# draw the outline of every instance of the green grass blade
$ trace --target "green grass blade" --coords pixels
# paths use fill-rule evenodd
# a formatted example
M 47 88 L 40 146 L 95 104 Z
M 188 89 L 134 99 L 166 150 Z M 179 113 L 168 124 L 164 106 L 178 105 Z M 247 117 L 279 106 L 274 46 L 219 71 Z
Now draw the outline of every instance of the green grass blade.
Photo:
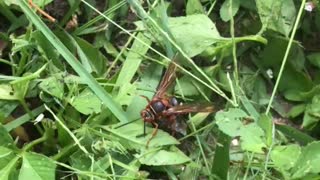
M 44 35 L 49 41 L 57 50 L 84 81 L 91 89 L 102 101 L 118 119 L 122 122 L 126 122 L 129 120 L 128 119 L 122 109 L 114 102 L 112 98 L 97 82 L 83 67 L 75 57 L 66 47 L 52 32 L 41 20 L 32 10 L 25 1 L 17 1 L 19 5 L 23 11 L 30 20 Z

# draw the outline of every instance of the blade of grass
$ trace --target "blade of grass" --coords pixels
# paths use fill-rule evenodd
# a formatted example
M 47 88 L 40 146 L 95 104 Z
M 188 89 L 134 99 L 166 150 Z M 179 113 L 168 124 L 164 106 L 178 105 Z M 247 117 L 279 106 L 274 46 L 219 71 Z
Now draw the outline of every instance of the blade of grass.
M 221 131 L 218 137 L 218 143 L 216 147 L 214 159 L 211 173 L 217 176 L 221 179 L 228 179 L 228 172 L 230 161 L 229 163 L 230 158 L 229 156 L 230 150 L 231 138 L 227 135 L 222 132 Z
M 66 47 L 53 33 L 41 20 L 32 10 L 25 1 L 17 1 L 17 2 L 23 11 L 34 25 L 40 30 L 49 41 L 57 50 L 84 81 L 91 89 L 102 101 L 110 110 L 121 122 L 125 122 L 129 121 L 122 109 L 114 102 L 112 98 L 97 82 L 92 76 L 92 75 L 87 72 L 75 57 Z
M 72 4 L 68 11 L 59 24 L 61 25 L 59 26 L 64 26 L 70 18 L 75 11 L 76 11 L 79 6 L 81 2 L 81 0 L 75 0 Z
M 13 129 L 20 126 L 25 123 L 31 120 L 30 116 L 28 114 L 24 114 L 24 115 L 4 125 L 5 129 L 9 132 Z M 35 108 L 37 109 L 32 110 L 32 114 L 35 116 L 37 116 L 41 113 L 45 111 L 45 110 L 44 106 L 40 106 L 40 107 Z
M 118 3 L 118 4 L 113 6 L 109 9 L 103 13 L 102 13 L 103 15 L 100 14 L 100 15 L 94 18 L 87 22 L 83 25 L 76 29 L 73 33 L 73 34 L 77 35 L 81 35 L 83 31 L 100 20 L 104 18 L 104 16 L 107 16 L 121 7 L 127 3 L 125 2 L 127 1 L 123 0 Z

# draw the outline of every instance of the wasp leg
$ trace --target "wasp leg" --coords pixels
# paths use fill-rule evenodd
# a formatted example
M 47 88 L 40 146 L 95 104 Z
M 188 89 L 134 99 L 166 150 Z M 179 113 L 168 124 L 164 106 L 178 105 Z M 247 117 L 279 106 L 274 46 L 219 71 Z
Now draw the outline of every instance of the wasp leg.
M 33 8 L 35 8 L 38 12 L 44 16 L 50 21 L 54 23 L 55 21 L 56 23 L 56 19 L 51 16 L 40 8 L 35 4 L 34 4 L 32 0 L 28 0 L 29 5 Z
M 146 144 L 146 148 L 148 148 L 150 141 L 154 138 L 157 133 L 158 129 L 158 124 L 154 122 L 151 123 L 155 126 L 153 131 L 152 134 L 152 135 L 148 140 Z
M 144 121 L 144 125 L 143 134 L 145 138 L 146 135 L 146 121 Z

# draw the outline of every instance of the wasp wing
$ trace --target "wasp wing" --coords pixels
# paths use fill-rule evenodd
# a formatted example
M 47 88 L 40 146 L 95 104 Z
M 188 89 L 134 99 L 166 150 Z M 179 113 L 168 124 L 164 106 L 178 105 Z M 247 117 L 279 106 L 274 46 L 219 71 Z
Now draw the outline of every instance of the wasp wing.
M 216 110 L 212 104 L 204 103 L 202 104 L 198 103 L 196 104 L 190 104 L 178 105 L 170 108 L 164 111 L 163 114 L 166 115 L 183 114 L 197 112 L 212 112 L 216 111 Z
M 154 97 L 163 98 L 165 95 L 167 90 L 170 86 L 175 80 L 176 76 L 175 72 L 177 68 L 177 65 L 176 67 L 175 63 L 177 60 L 177 56 L 176 54 L 173 60 L 172 59 L 161 81 L 158 86 L 157 91 L 154 96 Z

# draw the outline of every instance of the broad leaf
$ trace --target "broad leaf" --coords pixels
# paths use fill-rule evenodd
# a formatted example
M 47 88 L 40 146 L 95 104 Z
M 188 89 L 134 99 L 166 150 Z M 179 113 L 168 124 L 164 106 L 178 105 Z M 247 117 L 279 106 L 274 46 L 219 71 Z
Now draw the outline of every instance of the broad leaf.
M 241 145 L 242 149 L 259 153 L 263 153 L 263 148 L 267 147 L 266 146 L 265 141 L 265 135 L 263 131 L 255 122 L 247 124 L 246 122 L 246 118 L 250 118 L 240 109 L 229 109 L 229 111 L 225 112 L 218 112 L 215 117 L 217 125 L 222 132 L 232 137 L 240 137 Z
M 278 32 L 285 35 L 286 36 L 288 36 L 293 26 L 296 14 L 296 11 L 294 3 L 292 0 L 257 0 L 256 2 L 259 15 L 263 25 L 264 25 L 268 28 Z
M 277 169 L 282 170 L 280 171 L 287 170 L 288 170 L 294 167 L 301 153 L 301 149 L 300 146 L 293 144 L 291 145 L 281 146 L 277 146 L 272 149 L 271 154 L 271 159 L 275 165 Z
M 60 73 L 56 75 L 52 76 L 43 80 L 39 85 L 40 88 L 47 93 L 55 97 L 56 97 L 61 100 L 64 96 L 64 87 L 63 80 Z
M 185 163 L 190 161 L 191 159 L 182 152 L 177 148 L 173 146 L 168 150 L 158 150 L 152 149 L 145 151 L 141 152 L 141 154 L 135 156 L 137 157 L 142 164 L 153 166 L 172 165 L 176 165 Z
M 52 160 L 45 156 L 39 154 L 31 153 L 24 153 L 23 156 L 23 161 L 19 176 L 19 179 L 24 179 L 43 180 L 54 180 L 55 178 L 55 170 L 56 166 L 54 162 Z
M 240 6 L 240 0 L 225 0 L 220 9 L 220 16 L 222 20 L 226 22 L 230 20 L 238 11 Z
M 119 138 L 120 143 L 125 147 L 131 149 L 145 149 L 147 141 L 149 140 L 152 135 L 154 128 L 147 127 L 146 130 L 146 136 L 143 136 L 143 124 L 141 123 L 130 123 L 130 124 L 123 126 L 119 128 L 113 128 L 105 127 L 106 130 L 110 132 L 114 135 Z M 162 146 L 167 145 L 175 145 L 180 143 L 173 137 L 167 133 L 159 129 L 157 133 L 154 138 L 150 141 L 149 148 Z
M 87 115 L 94 113 L 98 113 L 101 112 L 101 108 L 102 104 L 101 100 L 89 89 L 88 88 L 84 90 L 80 93 L 81 94 L 75 96 L 70 100 L 70 104 L 76 109 L 80 112 Z
M 320 142 L 318 141 L 314 141 L 316 142 L 311 143 L 302 149 L 301 154 L 298 159 L 296 163 L 295 162 L 295 167 L 293 168 L 291 172 L 292 174 L 292 178 L 296 179 L 301 178 L 302 178 L 307 175 L 312 174 L 319 174 L 320 172 L 320 168 L 319 164 L 320 158 Z M 290 155 L 293 157 L 294 157 L 294 155 Z

